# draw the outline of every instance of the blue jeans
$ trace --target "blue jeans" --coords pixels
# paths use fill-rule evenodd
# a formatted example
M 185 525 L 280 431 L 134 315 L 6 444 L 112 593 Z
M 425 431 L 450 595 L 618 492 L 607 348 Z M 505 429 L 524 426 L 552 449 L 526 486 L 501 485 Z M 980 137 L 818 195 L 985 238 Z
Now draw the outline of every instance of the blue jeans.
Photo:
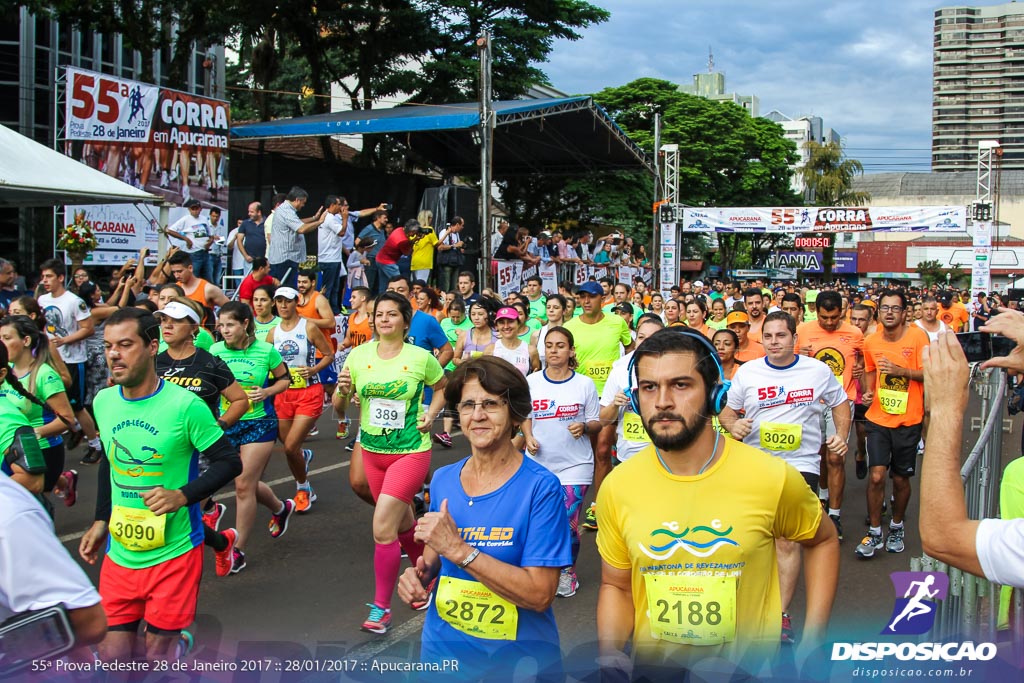
M 386 292 L 389 279 L 400 274 L 400 269 L 398 264 L 384 264 L 377 262 L 377 294 Z
M 335 314 L 340 313 L 339 300 L 340 269 L 341 267 L 341 262 L 319 262 L 319 269 L 322 275 L 322 292 Z
M 215 283 L 213 278 L 212 261 L 213 258 L 205 249 L 189 254 L 193 267 L 194 276 Z
M 270 275 L 280 281 L 282 286 L 288 286 L 294 288 L 297 286 L 298 262 L 287 260 L 277 264 L 271 264 L 270 269 Z M 288 273 L 287 278 L 284 276 Z

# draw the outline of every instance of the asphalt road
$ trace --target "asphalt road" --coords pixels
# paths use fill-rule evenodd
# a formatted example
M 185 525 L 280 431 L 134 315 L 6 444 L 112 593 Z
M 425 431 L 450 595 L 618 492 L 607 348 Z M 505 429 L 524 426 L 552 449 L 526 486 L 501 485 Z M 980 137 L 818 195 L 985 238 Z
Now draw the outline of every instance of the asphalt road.
M 375 671 L 361 669 L 374 661 L 416 661 L 419 633 L 424 613 L 411 611 L 395 597 L 393 630 L 384 637 L 359 631 L 373 595 L 371 508 L 352 493 L 348 485 L 349 454 L 335 437 L 330 411 L 318 421 L 322 433 L 306 442 L 316 453 L 310 476 L 319 498 L 310 514 L 293 518 L 287 534 L 276 541 L 263 531 L 268 517 L 262 508 L 247 555 L 248 567 L 238 575 L 220 578 L 213 572 L 213 555 L 208 551 L 195 631 L 197 660 L 216 663 L 271 659 L 271 671 L 247 676 L 240 672 L 203 675 L 228 680 L 338 680 L 338 673 L 307 674 L 276 669 L 280 662 L 321 662 L 298 666 L 324 666 L 322 662 L 340 660 L 333 668 L 356 666 L 356 673 L 341 673 L 341 679 L 380 680 Z M 894 607 L 889 572 L 909 570 L 910 557 L 921 555 L 917 526 L 917 482 L 907 518 L 907 551 L 899 555 L 880 552 L 870 561 L 858 560 L 853 552 L 864 530 L 864 482 L 854 478 L 852 462 L 848 462 L 847 494 L 843 512 L 846 539 L 842 542 L 840 587 L 833 613 L 833 629 L 847 639 L 876 639 Z M 582 587 L 573 598 L 556 600 L 555 610 L 564 649 L 572 661 L 593 662 L 596 634 L 595 621 L 600 562 L 592 532 L 585 532 L 578 571 Z M 79 504 L 68 510 L 57 501 L 56 531 L 76 558 L 78 540 L 91 521 L 95 494 L 96 468 L 74 464 L 80 473 Z M 282 498 L 291 495 L 294 487 L 279 444 L 264 478 Z M 468 454 L 467 442 L 459 436 L 450 451 L 435 447 L 435 467 L 450 463 Z M 1020 419 L 1004 437 L 1004 463 L 1020 453 Z M 802 582 L 791 610 L 799 633 L 804 608 Z M 218 497 L 229 505 L 224 528 L 234 523 L 233 491 L 225 490 Z M 968 452 L 978 433 L 965 430 L 964 453 Z M 976 397 L 964 422 L 980 413 Z M 85 567 L 92 579 L 98 580 L 98 567 Z M 68 463 L 77 462 L 84 450 L 69 455 Z

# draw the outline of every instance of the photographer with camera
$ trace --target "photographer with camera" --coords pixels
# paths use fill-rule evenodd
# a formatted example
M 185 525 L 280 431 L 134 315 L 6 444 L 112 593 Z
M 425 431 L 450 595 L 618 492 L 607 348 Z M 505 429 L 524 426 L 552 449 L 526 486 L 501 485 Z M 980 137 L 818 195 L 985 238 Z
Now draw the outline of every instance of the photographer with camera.
M 437 250 L 437 261 L 440 267 L 438 283 L 441 291 L 449 291 L 454 288 L 457 276 L 465 262 L 464 250 L 465 242 L 460 235 L 465 226 L 464 219 L 460 216 L 456 215 L 438 237 Z
M 920 530 L 923 548 L 928 555 L 950 565 L 1000 584 L 1024 588 L 1024 518 L 972 520 L 968 518 L 960 472 L 960 445 L 962 441 L 962 419 L 967 410 L 970 370 L 963 350 L 955 335 L 946 333 L 933 341 L 922 356 L 925 385 L 963 388 L 956 391 L 935 391 L 930 394 L 932 418 L 931 433 L 925 449 L 925 465 L 922 469 Z M 1003 368 L 1012 373 L 1024 373 L 1024 314 L 1005 310 L 990 319 L 979 331 L 999 334 L 1011 339 L 1017 344 L 1008 355 L 991 358 L 982 364 L 981 368 Z

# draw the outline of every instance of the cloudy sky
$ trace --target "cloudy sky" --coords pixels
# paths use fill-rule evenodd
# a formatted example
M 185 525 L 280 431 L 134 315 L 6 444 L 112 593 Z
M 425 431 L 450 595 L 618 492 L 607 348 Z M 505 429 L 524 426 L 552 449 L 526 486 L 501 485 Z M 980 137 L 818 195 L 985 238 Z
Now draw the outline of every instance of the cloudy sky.
M 572 94 L 593 92 L 646 76 L 666 79 L 678 83 L 691 83 L 693 74 L 707 69 L 709 47 L 713 50 L 715 69 L 726 74 L 726 91 L 759 96 L 761 115 L 776 109 L 791 117 L 814 113 L 843 136 L 849 155 L 862 161 L 867 171 L 929 170 L 933 23 L 935 9 L 954 4 L 921 0 L 769 0 L 589 0 L 611 11 L 610 21 L 585 31 L 582 41 L 559 41 L 544 69 L 555 87 Z M 974 6 L 997 4 L 981 1 Z

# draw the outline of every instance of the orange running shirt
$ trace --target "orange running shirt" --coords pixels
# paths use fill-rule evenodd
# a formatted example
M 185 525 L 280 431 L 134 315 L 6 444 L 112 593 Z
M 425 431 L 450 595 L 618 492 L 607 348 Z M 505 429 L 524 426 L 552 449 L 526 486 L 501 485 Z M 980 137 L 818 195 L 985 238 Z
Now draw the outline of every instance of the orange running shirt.
M 922 422 L 924 414 L 923 395 L 923 383 L 904 377 L 896 377 L 877 370 L 878 362 L 882 357 L 899 366 L 913 370 L 922 370 L 921 353 L 929 343 L 928 335 L 916 326 L 906 327 L 901 340 L 894 342 L 884 340 L 882 328 L 864 339 L 865 372 L 876 372 L 873 401 L 865 414 L 868 420 L 878 425 L 891 428 L 916 425 Z
M 825 363 L 844 386 L 849 400 L 854 401 L 857 395 L 856 384 L 852 375 L 857 355 L 863 352 L 864 344 L 863 333 L 856 327 L 844 321 L 835 332 L 826 332 L 817 321 L 801 323 L 797 328 L 797 348 L 810 345 L 812 357 Z

